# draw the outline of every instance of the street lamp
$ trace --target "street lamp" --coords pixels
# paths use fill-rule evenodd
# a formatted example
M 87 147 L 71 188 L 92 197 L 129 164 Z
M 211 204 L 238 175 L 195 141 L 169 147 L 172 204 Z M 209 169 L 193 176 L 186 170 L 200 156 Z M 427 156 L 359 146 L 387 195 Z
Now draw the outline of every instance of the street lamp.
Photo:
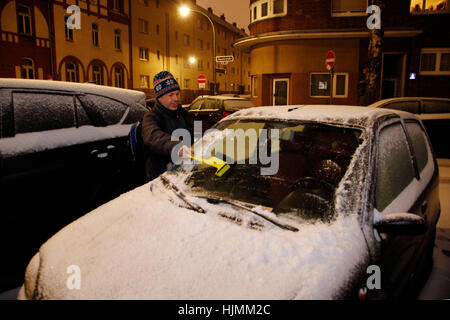
M 213 91 L 214 95 L 217 95 L 216 82 L 216 38 L 215 27 L 213 22 L 210 17 L 206 14 L 204 12 L 192 9 L 187 6 L 183 6 L 179 8 L 180 15 L 184 17 L 188 16 L 191 11 L 194 12 L 198 13 L 206 17 L 211 24 L 212 28 L 213 38 L 213 65 L 212 63 L 213 69 Z
M 191 64 L 195 64 L 196 60 L 196 58 L 191 56 L 190 58 L 189 56 L 189 63 Z

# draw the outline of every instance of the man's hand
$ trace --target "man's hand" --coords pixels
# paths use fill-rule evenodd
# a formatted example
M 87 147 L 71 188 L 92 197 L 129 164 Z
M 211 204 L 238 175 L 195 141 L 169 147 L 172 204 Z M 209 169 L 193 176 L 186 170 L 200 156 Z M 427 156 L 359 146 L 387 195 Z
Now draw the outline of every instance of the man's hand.
M 184 145 L 180 148 L 178 155 L 180 156 L 178 157 L 184 157 L 188 158 L 191 155 L 193 155 L 191 148 L 188 147 Z

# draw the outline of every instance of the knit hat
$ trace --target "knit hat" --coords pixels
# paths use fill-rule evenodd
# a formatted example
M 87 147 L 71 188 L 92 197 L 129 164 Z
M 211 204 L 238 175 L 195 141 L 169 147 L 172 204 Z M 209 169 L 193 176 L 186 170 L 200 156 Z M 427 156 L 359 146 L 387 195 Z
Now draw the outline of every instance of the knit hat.
M 167 71 L 162 71 L 160 72 L 154 76 L 153 83 L 154 90 L 156 98 L 157 99 L 162 96 L 168 93 L 176 90 L 180 90 L 180 88 L 178 82 L 176 81 L 171 73 Z

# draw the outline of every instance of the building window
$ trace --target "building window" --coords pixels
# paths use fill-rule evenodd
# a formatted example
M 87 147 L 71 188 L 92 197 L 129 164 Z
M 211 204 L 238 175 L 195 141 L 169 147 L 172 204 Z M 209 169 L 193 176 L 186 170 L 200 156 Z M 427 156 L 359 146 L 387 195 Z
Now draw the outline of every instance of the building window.
M 93 23 L 92 26 L 92 42 L 94 46 L 99 46 L 99 41 L 98 36 L 99 32 L 98 31 L 98 25 L 95 23 Z
M 32 35 L 31 25 L 31 11 L 29 7 L 21 5 L 18 5 L 17 9 L 18 13 L 18 23 L 19 33 L 21 34 L 28 35 Z
M 148 0 L 139 0 L 139 3 L 145 6 L 148 6 Z
M 114 41 L 115 49 L 117 50 L 121 50 L 121 34 L 120 30 L 116 29 L 114 32 Z
M 102 68 L 100 65 L 94 65 L 92 71 L 92 78 L 94 82 L 98 85 L 103 85 L 103 81 Z
M 199 71 L 203 70 L 203 60 L 200 60 L 199 58 L 197 65 L 198 63 L 198 69 Z
M 175 59 L 175 63 L 178 64 L 178 54 L 176 54 Z
M 425 48 L 421 50 L 420 67 L 420 75 L 450 75 L 450 48 Z
M 178 40 L 178 31 L 175 31 L 175 40 Z
M 149 49 L 147 48 L 139 48 L 139 59 L 142 61 L 148 61 L 149 59 Z
M 310 97 L 314 97 L 323 98 L 330 97 L 330 90 L 331 86 L 329 73 L 311 73 L 310 82 Z M 348 94 L 348 73 L 335 73 L 333 79 L 333 97 L 338 98 L 346 98 Z
M 189 46 L 190 44 L 190 36 L 186 34 L 184 34 L 183 39 L 183 43 L 185 46 Z
M 28 58 L 24 58 L 22 63 L 21 70 L 21 77 L 24 79 L 35 79 L 34 64 L 33 60 Z
M 157 59 L 160 60 L 160 52 L 161 51 L 157 50 Z
M 73 41 L 73 29 L 68 28 L 67 25 L 67 21 L 69 17 L 67 16 L 65 16 L 64 19 L 65 35 L 66 40 L 71 41 Z
M 202 39 L 198 39 L 198 48 L 201 50 L 203 50 L 203 40 Z
M 71 82 L 78 82 L 77 75 L 77 67 L 75 63 L 66 63 L 66 81 Z
M 443 14 L 450 13 L 450 8 L 448 5 L 448 0 L 411 0 L 410 3 L 410 13 L 413 14 Z
M 251 4 L 250 9 L 250 14 L 251 22 L 256 22 L 254 21 L 261 20 L 286 15 L 287 11 L 287 0 L 260 0 Z
M 148 21 L 143 19 L 139 19 L 138 22 L 138 28 L 140 29 L 138 29 L 140 33 L 148 34 Z
M 256 75 L 251 77 L 252 93 L 252 97 L 257 97 L 258 95 L 258 85 L 257 87 L 258 81 L 258 75 L 257 77 Z
M 140 78 L 140 88 L 145 88 L 145 89 L 149 88 L 149 76 L 147 75 L 141 75 Z
M 184 79 L 184 89 L 189 89 L 190 79 Z
M 332 0 L 331 3 L 332 8 L 331 9 L 331 15 L 334 17 L 357 16 L 365 16 L 367 15 L 366 11 L 368 7 L 368 0 Z
M 123 0 L 114 0 L 112 1 L 113 3 L 113 7 L 112 9 L 116 11 L 123 12 Z
M 158 8 L 159 8 L 159 0 L 155 0 L 155 7 Z
M 115 67 L 114 77 L 115 79 L 115 87 L 122 88 L 124 88 L 124 72 L 122 68 L 120 67 Z
M 156 34 L 159 35 L 160 33 L 160 28 L 159 24 L 156 24 Z

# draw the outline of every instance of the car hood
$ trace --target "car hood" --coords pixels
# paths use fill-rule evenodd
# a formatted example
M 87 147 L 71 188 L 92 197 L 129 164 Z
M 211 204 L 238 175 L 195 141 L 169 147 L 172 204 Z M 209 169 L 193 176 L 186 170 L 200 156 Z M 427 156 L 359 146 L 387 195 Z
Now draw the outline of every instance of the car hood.
M 60 231 L 44 244 L 28 266 L 23 291 L 27 298 L 50 299 L 327 299 L 336 298 L 340 291 L 348 286 L 355 275 L 360 273 L 368 258 L 367 250 L 357 217 L 353 215 L 340 217 L 331 223 L 295 224 L 301 230 L 294 232 L 282 229 L 250 212 L 237 210 L 227 204 L 213 205 L 195 197 L 196 203 L 206 209 L 207 213 L 202 214 L 186 208 L 184 203 L 171 191 L 165 188 L 158 179 L 125 194 L 91 212 Z M 73 281 L 79 281 L 79 288 L 72 285 Z

